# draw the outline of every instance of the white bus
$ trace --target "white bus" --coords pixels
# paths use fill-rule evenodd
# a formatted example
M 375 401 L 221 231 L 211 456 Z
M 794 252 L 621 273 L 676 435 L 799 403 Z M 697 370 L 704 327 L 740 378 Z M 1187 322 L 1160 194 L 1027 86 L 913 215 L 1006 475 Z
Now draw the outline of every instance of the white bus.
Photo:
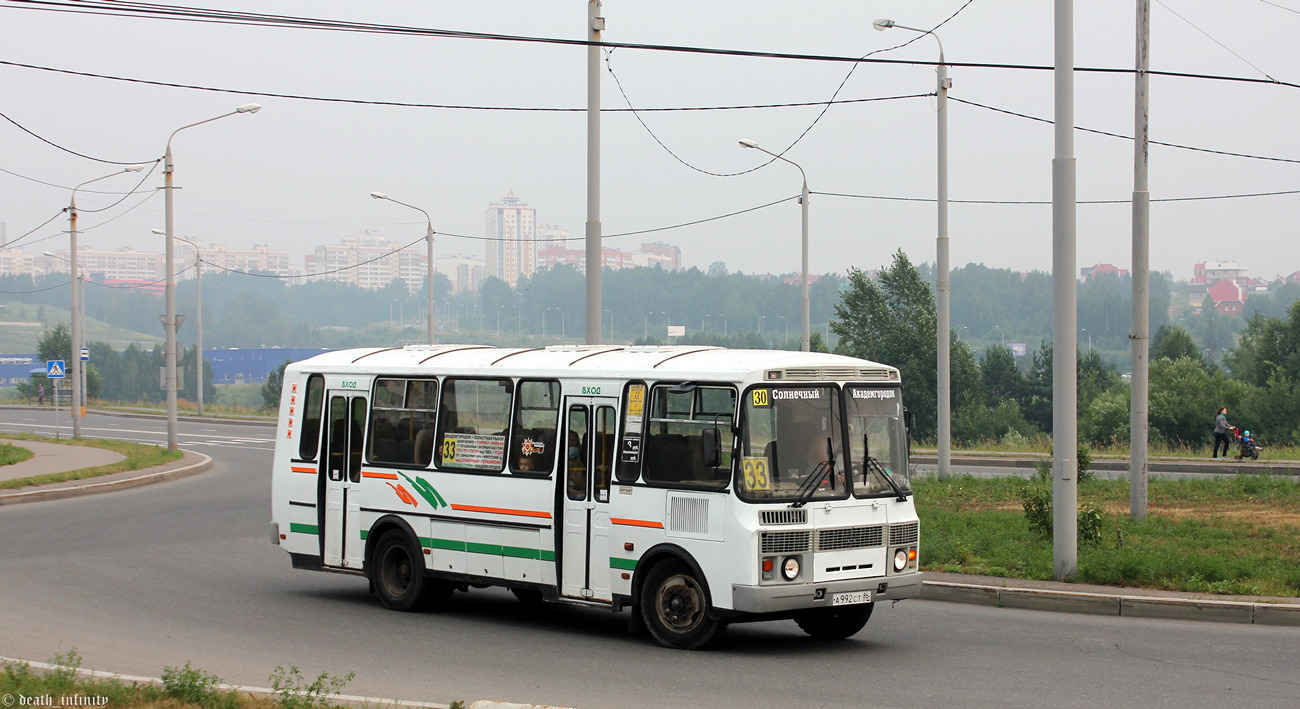
M 852 636 L 866 624 L 877 602 L 918 596 L 919 527 L 908 476 L 908 433 L 897 368 L 832 354 L 692 347 L 557 346 L 538 349 L 435 345 L 330 352 L 290 365 L 285 371 L 273 471 L 273 540 L 290 554 L 295 568 L 362 574 L 385 607 L 405 611 L 446 603 L 456 590 L 495 585 L 510 588 L 522 602 L 550 601 L 633 609 L 632 617 L 666 647 L 693 649 L 710 644 L 733 622 L 792 618 L 811 637 L 834 639 Z

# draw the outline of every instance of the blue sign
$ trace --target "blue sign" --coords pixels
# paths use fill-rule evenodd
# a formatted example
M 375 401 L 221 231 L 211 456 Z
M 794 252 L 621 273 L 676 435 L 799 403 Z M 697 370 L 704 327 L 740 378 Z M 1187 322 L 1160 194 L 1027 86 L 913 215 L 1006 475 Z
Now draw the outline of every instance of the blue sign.
M 64 360 L 50 360 L 46 362 L 46 378 L 57 379 L 65 378 L 66 369 Z

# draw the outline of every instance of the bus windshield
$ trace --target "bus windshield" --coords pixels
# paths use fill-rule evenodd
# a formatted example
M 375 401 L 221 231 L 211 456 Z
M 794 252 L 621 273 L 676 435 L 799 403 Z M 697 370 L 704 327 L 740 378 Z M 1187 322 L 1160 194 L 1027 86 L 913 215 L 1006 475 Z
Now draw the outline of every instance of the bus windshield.
M 842 432 L 841 397 L 838 387 L 830 385 L 808 385 L 804 386 L 760 387 L 751 389 L 746 399 L 742 434 L 742 456 L 737 487 L 742 498 L 760 502 L 781 501 L 795 502 L 846 497 Z
M 847 415 L 849 432 L 849 444 L 854 493 L 860 497 L 894 492 L 890 480 L 901 490 L 910 490 L 910 482 L 907 476 L 907 434 L 904 421 L 900 389 L 862 386 L 849 386 L 846 390 Z

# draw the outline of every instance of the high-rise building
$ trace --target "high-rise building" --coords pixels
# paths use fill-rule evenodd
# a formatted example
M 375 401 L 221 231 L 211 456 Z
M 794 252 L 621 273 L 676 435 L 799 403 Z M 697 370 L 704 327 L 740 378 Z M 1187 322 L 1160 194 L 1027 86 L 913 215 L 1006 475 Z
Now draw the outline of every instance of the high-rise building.
M 319 245 L 305 260 L 306 273 L 314 279 L 349 283 L 365 289 L 381 289 L 397 278 L 402 278 L 409 292 L 414 293 L 421 289 L 427 276 L 426 251 L 422 248 L 401 249 L 400 245 L 390 240 L 366 231 L 360 231 L 351 238 L 341 239 L 337 245 Z
M 513 287 L 517 284 L 521 277 L 531 277 L 535 270 L 535 245 L 536 231 L 535 210 L 524 203 L 510 191 L 500 202 L 491 204 L 486 213 L 486 236 L 485 275 L 498 277 Z

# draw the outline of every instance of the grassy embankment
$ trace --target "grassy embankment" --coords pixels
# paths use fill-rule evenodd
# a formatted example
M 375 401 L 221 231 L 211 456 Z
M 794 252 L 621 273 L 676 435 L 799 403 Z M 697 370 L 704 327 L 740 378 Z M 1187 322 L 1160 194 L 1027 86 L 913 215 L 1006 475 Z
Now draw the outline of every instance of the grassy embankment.
M 1264 474 L 1241 474 L 1206 480 L 1168 480 L 1153 474 L 1148 486 L 1148 517 L 1134 522 L 1129 516 L 1129 486 L 1126 480 L 1084 480 L 1078 486 L 1080 533 L 1077 582 L 1118 586 L 1239 595 L 1300 597 L 1300 480 Z M 1040 479 L 1013 477 L 979 479 L 962 475 L 943 480 L 927 477 L 915 480 L 916 502 L 923 526 L 923 569 L 1029 579 L 1053 578 L 1053 550 L 1050 534 L 1033 529 L 1034 513 L 1026 510 L 1026 500 L 1050 500 L 1050 483 Z M 1050 531 L 1050 508 L 1044 526 Z

